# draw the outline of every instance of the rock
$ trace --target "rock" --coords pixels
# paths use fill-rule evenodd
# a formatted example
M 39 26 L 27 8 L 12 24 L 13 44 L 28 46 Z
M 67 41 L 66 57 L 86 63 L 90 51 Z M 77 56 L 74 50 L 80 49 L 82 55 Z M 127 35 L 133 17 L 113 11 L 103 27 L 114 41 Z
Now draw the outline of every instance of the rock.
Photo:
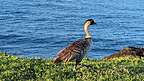
M 136 56 L 134 57 L 138 56 L 141 57 L 139 58 L 144 57 L 144 48 L 130 47 L 126 48 L 125 48 L 116 53 L 113 54 L 104 58 L 105 59 L 109 59 L 107 60 L 112 59 L 118 57 L 131 56 Z

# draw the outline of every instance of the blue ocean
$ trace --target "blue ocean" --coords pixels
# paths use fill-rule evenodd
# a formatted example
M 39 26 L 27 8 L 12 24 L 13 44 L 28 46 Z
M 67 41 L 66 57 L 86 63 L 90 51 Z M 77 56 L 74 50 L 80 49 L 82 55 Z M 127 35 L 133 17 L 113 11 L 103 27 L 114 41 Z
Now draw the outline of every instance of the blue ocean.
M 0 0 L 0 51 L 9 53 L 13 55 L 25 57 L 33 57 L 52 58 L 56 55 L 58 51 L 70 44 L 74 41 L 83 38 L 83 24 L 85 20 L 89 18 L 93 18 L 97 23 L 97 24 L 90 27 L 90 32 L 92 33 L 93 41 L 92 46 L 91 44 L 91 49 L 87 55 L 91 58 L 101 58 L 109 55 L 116 52 L 121 49 L 129 46 L 140 47 L 144 47 L 144 1 L 140 0 L 78 0 L 22 0 Z

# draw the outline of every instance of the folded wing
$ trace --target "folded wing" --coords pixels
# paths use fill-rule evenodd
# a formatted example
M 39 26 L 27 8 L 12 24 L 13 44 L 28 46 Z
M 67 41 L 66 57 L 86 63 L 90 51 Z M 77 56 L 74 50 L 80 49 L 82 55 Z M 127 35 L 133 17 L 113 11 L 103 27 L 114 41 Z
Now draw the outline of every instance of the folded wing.
M 91 41 L 91 39 L 87 38 L 86 39 L 82 39 L 78 40 L 71 44 L 67 47 L 58 52 L 58 54 L 54 60 L 54 63 L 58 63 L 62 62 L 62 61 L 66 63 L 67 62 L 71 60 L 76 60 L 77 62 L 81 62 L 81 61 L 85 55 L 87 51 Z

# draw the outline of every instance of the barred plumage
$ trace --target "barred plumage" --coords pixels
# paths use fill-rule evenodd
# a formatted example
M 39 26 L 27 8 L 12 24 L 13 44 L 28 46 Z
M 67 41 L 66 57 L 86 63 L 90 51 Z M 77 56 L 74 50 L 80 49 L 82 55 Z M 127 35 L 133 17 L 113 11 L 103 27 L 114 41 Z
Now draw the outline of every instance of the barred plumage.
M 84 39 L 80 39 L 74 42 L 67 47 L 61 50 L 58 54 L 54 60 L 54 63 L 58 63 L 62 62 L 62 61 L 66 63 L 67 62 L 73 60 L 77 61 L 76 62 L 76 66 L 77 65 L 81 62 L 85 55 L 86 54 L 91 42 L 91 36 L 89 32 L 88 33 L 88 29 L 89 25 L 95 24 L 94 20 L 93 19 L 89 19 L 85 21 L 84 26 L 84 30 L 85 34 L 86 34 Z
M 76 60 L 77 65 L 80 61 L 81 62 L 82 59 L 85 55 L 89 47 L 91 42 L 91 38 L 84 38 L 86 39 L 82 39 L 78 40 L 71 44 L 70 45 L 59 52 L 57 57 L 55 59 L 54 63 L 58 63 L 62 61 L 67 62 L 71 60 Z

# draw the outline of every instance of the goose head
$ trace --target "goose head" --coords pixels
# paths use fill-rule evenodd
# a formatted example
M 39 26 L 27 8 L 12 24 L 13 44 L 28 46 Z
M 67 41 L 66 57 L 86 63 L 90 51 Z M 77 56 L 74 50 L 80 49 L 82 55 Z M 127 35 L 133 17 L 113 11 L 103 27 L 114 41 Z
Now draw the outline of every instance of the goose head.
M 85 24 L 92 25 L 97 23 L 93 20 L 95 19 L 87 19 L 84 24 L 85 26 Z
M 91 27 L 89 26 L 97 23 L 92 19 L 88 19 L 84 22 L 84 26 L 83 26 L 85 34 L 85 38 L 91 38 L 91 35 L 89 31 L 88 32 L 88 28 Z

